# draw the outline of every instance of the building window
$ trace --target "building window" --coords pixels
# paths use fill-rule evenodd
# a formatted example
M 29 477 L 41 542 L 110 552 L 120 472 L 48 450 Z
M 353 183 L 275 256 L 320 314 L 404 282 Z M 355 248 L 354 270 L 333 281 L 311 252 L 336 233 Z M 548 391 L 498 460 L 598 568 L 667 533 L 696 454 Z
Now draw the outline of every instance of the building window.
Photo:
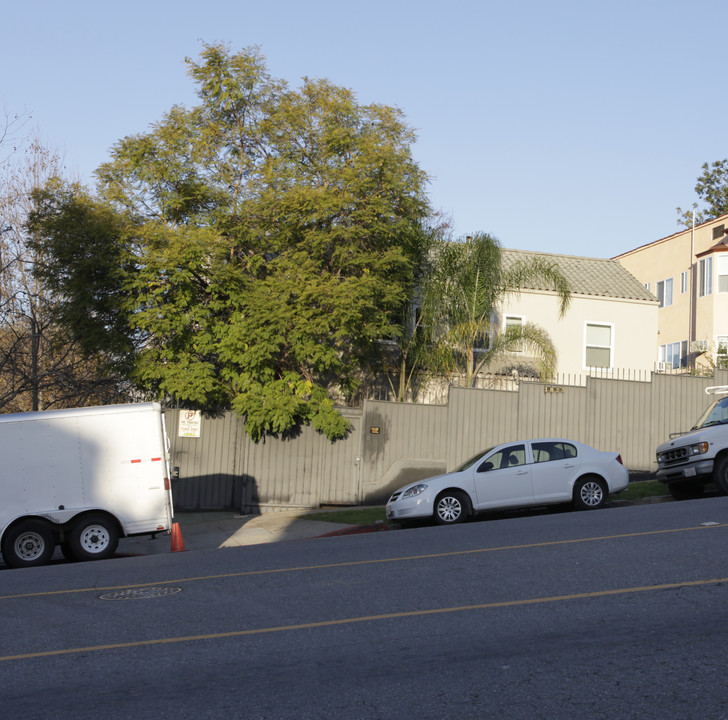
M 649 292 L 651 291 L 651 283 L 648 282 L 644 284 L 645 289 Z
M 688 271 L 682 271 L 680 278 L 680 293 L 683 294 L 688 291 Z
M 504 331 L 507 332 L 511 328 L 517 328 L 518 330 L 522 330 L 525 320 L 524 316 L 506 315 L 504 319 Z M 523 352 L 523 344 L 519 343 L 510 349 L 513 352 Z
M 719 293 L 728 293 L 728 255 L 722 254 L 717 257 L 718 290 Z
M 712 237 L 714 241 L 722 238 L 726 234 L 725 229 L 725 225 L 721 224 L 713 228 L 713 233 Z
M 702 296 L 710 295 L 712 292 L 712 256 L 699 261 L 699 295 Z
M 664 307 L 672 305 L 673 301 L 673 278 L 666 279 L 668 280 L 658 282 L 656 287 L 657 291 L 657 297 L 659 301 L 659 307 Z
M 585 343 L 585 366 L 597 368 L 612 368 L 613 340 L 613 326 L 610 324 L 587 323 L 585 331 L 586 340 Z
M 716 367 L 720 369 L 728 369 L 728 335 L 723 335 L 721 336 L 717 336 L 716 341 Z
M 659 349 L 659 358 L 660 362 L 668 363 L 669 368 L 676 369 L 682 366 L 682 357 L 681 352 L 683 343 L 679 342 L 675 342 L 665 345 L 661 345 Z
M 486 329 L 482 332 L 478 333 L 474 340 L 474 346 L 473 348 L 476 354 L 488 352 L 491 348 L 491 343 L 490 339 L 491 335 L 491 330 L 497 323 L 497 315 L 491 312 L 490 321 Z

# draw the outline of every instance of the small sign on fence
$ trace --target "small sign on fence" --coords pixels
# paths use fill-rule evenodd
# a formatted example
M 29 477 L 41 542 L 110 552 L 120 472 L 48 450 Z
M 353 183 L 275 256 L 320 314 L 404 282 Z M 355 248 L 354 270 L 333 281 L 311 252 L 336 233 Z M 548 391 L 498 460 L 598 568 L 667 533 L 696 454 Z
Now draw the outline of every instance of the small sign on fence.
M 179 429 L 178 431 L 179 437 L 200 437 L 201 423 L 201 414 L 199 410 L 181 410 L 179 417 Z

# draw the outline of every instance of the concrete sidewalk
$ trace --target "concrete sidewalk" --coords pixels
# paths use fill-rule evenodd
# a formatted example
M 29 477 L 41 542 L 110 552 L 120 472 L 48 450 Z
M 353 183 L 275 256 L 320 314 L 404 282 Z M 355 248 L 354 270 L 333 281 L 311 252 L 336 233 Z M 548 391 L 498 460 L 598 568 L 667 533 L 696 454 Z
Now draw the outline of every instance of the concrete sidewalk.
M 266 513 L 259 515 L 240 515 L 235 512 L 178 512 L 173 521 L 179 524 L 183 545 L 186 550 L 210 549 L 242 546 L 319 537 L 331 534 L 343 534 L 362 531 L 360 526 L 312 520 L 302 517 L 312 510 L 294 510 Z M 132 555 L 170 552 L 172 540 L 169 534 L 159 534 L 153 539 L 148 536 L 120 539 L 116 555 Z
M 363 533 L 387 529 L 387 527 L 365 526 L 336 523 L 307 519 L 305 515 L 315 512 L 312 508 L 265 513 L 258 515 L 241 515 L 234 511 L 178 512 L 173 520 L 179 525 L 185 550 L 215 549 L 321 537 L 329 535 Z M 171 551 L 172 537 L 168 534 L 160 534 L 155 538 L 144 536 L 120 539 L 116 556 L 163 553 Z M 670 496 L 658 496 L 635 501 L 611 500 L 611 507 L 671 501 Z

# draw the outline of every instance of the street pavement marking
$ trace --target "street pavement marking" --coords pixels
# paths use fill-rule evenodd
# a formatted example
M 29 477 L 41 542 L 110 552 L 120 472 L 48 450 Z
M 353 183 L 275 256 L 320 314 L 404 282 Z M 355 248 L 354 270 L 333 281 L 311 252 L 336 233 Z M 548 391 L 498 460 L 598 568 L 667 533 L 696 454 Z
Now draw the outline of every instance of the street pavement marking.
M 547 597 L 487 603 L 423 610 L 407 611 L 281 626 L 217 633 L 184 636 L 82 647 L 61 649 L 4 656 L 0 656 L 0 662 L 13 661 L 138 647 L 243 637 L 248 636 L 309 629 L 323 628 L 349 624 L 462 612 L 521 606 L 622 595 L 631 593 L 648 592 L 728 583 L 728 577 L 711 579 L 660 584 Z
M 104 592 L 162 585 L 197 582 L 211 580 L 281 573 L 285 573 L 366 565 L 400 562 L 515 550 L 527 549 L 637 537 L 683 532 L 699 531 L 728 527 L 726 523 L 712 525 L 705 525 L 683 528 L 628 533 L 615 535 L 552 541 L 488 548 L 483 548 L 390 558 L 384 558 L 306 566 L 244 571 L 167 580 L 156 580 L 148 582 L 123 585 L 44 591 L 0 596 L 0 600 L 7 600 L 31 597 L 45 597 L 79 593 Z

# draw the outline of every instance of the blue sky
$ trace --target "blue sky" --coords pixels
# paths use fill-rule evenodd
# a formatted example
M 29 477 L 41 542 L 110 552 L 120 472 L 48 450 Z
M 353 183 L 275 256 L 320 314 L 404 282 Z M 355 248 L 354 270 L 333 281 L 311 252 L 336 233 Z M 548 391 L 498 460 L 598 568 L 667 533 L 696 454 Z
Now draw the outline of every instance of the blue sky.
M 727 4 L 724 0 L 559 0 L 401 1 L 354 3 L 337 0 L 245 2 L 229 0 L 126 0 L 122 3 L 81 0 L 28 0 L 24 3 L 4 1 L 0 10 L 0 103 L 7 113 L 30 112 L 46 143 L 62 150 L 68 167 L 87 183 L 119 138 L 144 131 L 174 104 L 194 104 L 194 86 L 186 74 L 184 57 L 198 57 L 202 42 L 226 42 L 235 50 L 257 45 L 266 57 L 270 72 L 295 87 L 302 76 L 325 78 L 352 89 L 362 103 L 377 102 L 399 107 L 419 136 L 413 152 L 421 167 L 433 178 L 428 192 L 433 206 L 451 218 L 456 236 L 483 230 L 496 236 L 505 247 L 607 258 L 678 231 L 676 206 L 688 207 L 695 199 L 694 187 L 703 163 L 727 158 L 728 95 L 725 90 Z

